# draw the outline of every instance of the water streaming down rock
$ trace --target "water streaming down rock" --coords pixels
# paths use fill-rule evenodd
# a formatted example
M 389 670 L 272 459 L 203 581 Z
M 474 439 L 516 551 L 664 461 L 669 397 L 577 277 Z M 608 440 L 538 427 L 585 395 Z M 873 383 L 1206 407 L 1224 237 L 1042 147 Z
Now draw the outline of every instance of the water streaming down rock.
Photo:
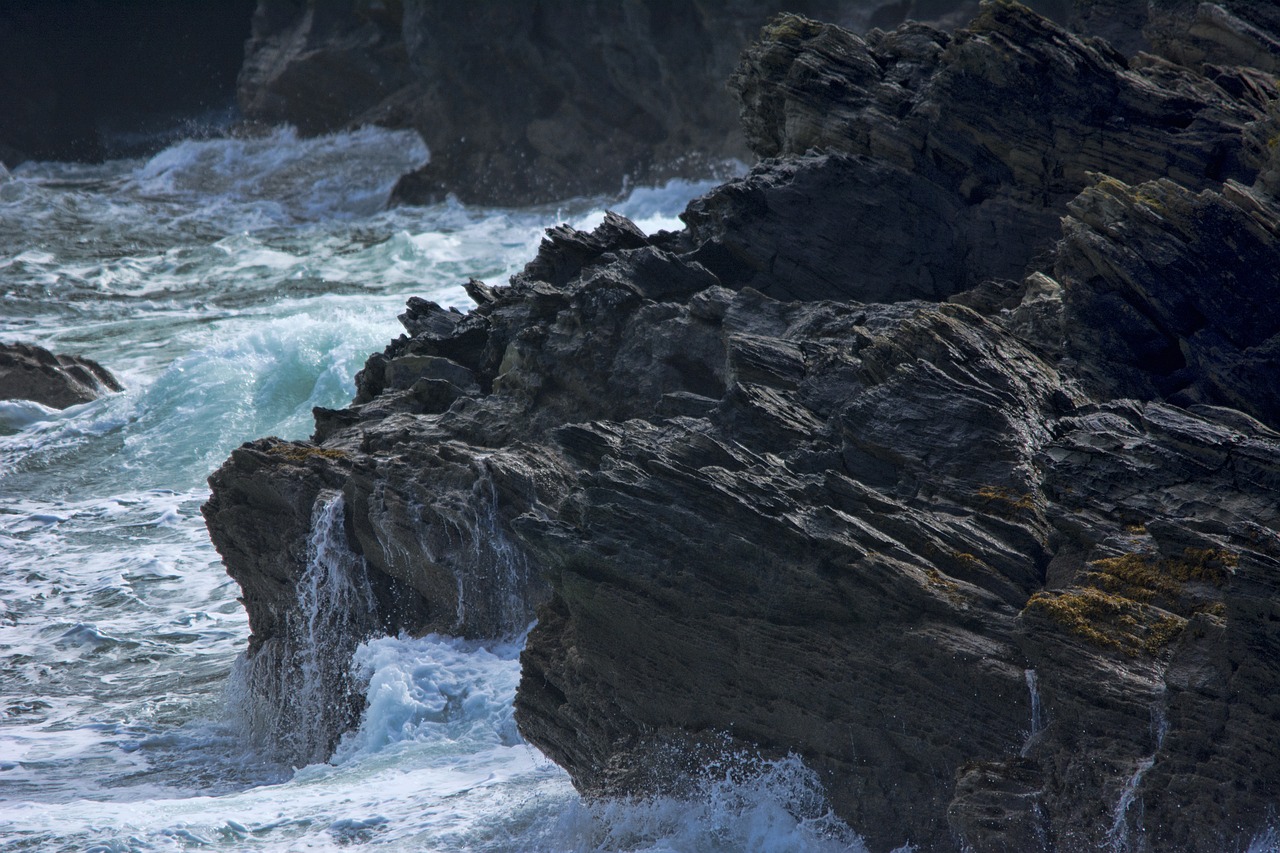
M 1161 695 L 1151 709 L 1152 720 L 1151 724 L 1152 734 L 1155 743 L 1153 752 L 1139 760 L 1122 790 L 1113 813 L 1113 820 L 1107 837 L 1110 853 L 1130 853 L 1148 848 L 1141 840 L 1133 837 L 1133 828 L 1142 829 L 1142 807 L 1140 787 L 1142 780 L 1155 764 L 1169 727 L 1165 693 Z M 1130 810 L 1135 810 L 1137 814 L 1130 816 Z
M 1032 668 L 1027 668 L 1025 672 L 1025 679 L 1028 687 L 1030 707 L 1030 726 L 1027 737 L 1021 752 L 1022 757 L 1026 757 L 1031 749 L 1035 737 L 1044 729 L 1045 723 L 1041 697 L 1039 691 L 1036 671 Z
M 482 458 L 475 462 L 477 474 L 471 507 L 473 521 L 469 533 L 474 570 L 459 572 L 458 625 L 465 624 L 468 610 L 483 609 L 491 613 L 487 620 L 510 631 L 519 627 L 521 620 L 527 618 L 529 607 L 524 595 L 534 575 L 528 557 L 503 530 L 498 510 L 498 486 L 486 461 Z
M 342 734 L 355 725 L 363 687 L 349 667 L 352 655 L 360 641 L 376 629 L 376 605 L 363 558 L 350 551 L 344 529 L 344 500 L 340 493 L 324 492 L 316 497 L 307 547 L 306 570 L 295 586 L 297 606 L 286 618 L 284 631 L 264 642 L 255 652 L 238 660 L 229 688 L 229 702 L 233 715 L 242 720 L 253 744 L 283 762 L 299 766 L 326 760 Z

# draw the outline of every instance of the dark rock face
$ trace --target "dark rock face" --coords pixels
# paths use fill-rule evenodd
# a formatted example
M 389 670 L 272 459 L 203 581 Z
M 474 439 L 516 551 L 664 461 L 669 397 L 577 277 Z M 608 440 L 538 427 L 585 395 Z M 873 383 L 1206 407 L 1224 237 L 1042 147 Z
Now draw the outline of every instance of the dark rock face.
M 465 4 L 419 0 L 380 2 L 260 0 L 239 84 L 241 107 L 248 119 L 291 123 L 312 134 L 367 121 L 417 128 L 431 151 L 431 162 L 402 179 L 393 196 L 399 202 L 426 203 L 453 193 L 468 203 L 516 205 L 619 190 L 626 181 L 653 181 L 669 175 L 703 174 L 726 159 L 746 157 L 733 104 L 723 87 L 739 53 L 763 23 L 786 4 L 703 2 L 582 3 L 547 0 L 529 3 Z M 861 5 L 847 0 L 803 0 L 795 11 L 839 19 L 842 8 Z
M 368 113 L 413 82 L 401 34 L 402 9 L 400 2 L 326 2 L 322 0 L 300 3 L 289 0 L 260 0 L 252 19 L 252 30 L 237 83 L 240 109 L 249 120 L 271 123 L 292 123 L 301 133 L 311 135 L 335 131 L 374 117 Z
M 772 23 L 736 75 L 750 140 L 769 160 L 689 206 L 685 231 L 650 236 L 613 214 L 591 234 L 551 228 L 536 258 L 504 288 L 469 282 L 476 308 L 465 315 L 416 298 L 401 317 L 407 333 L 367 361 L 350 408 L 317 411 L 313 442 L 259 441 L 237 450 L 211 480 L 210 534 L 245 591 L 257 652 L 288 641 L 315 534 L 316 506 L 340 493 L 349 563 L 372 592 L 352 630 L 441 630 L 481 637 L 520 630 L 534 614 L 515 711 L 522 732 L 592 796 L 677 791 L 709 754 L 798 755 L 820 775 L 834 810 L 880 851 L 909 841 L 926 851 L 1240 851 L 1266 827 L 1280 798 L 1280 732 L 1273 693 L 1280 669 L 1280 458 L 1274 270 L 1280 258 L 1280 172 L 1273 77 L 1242 67 L 1185 68 L 1151 57 L 1128 61 L 1099 41 L 1077 39 L 1016 4 L 1000 2 L 955 36 L 912 24 L 868 39 L 793 16 Z
M 0 344 L 0 400 L 29 400 L 59 409 L 90 401 L 106 393 L 122 391 L 122 387 L 109 371 L 93 360 L 77 356 L 56 355 L 41 347 L 29 344 Z
M 751 285 L 772 294 L 771 268 L 778 268 L 785 298 L 943 298 L 989 279 L 1021 279 L 1034 256 L 1058 236 L 1062 208 L 1102 172 L 1129 184 L 1164 177 L 1198 190 L 1229 178 L 1252 181 L 1267 156 L 1252 139 L 1268 121 L 1266 104 L 1280 96 L 1274 79 L 1248 70 L 1222 69 L 1216 83 L 1150 56 L 1129 62 L 1100 42 L 1079 39 L 1014 4 L 992 3 L 969 28 L 952 35 L 917 24 L 863 39 L 841 28 L 790 17 L 778 19 L 746 54 L 732 84 L 741 99 L 748 142 L 761 157 L 798 156 L 816 148 L 864 158 L 832 174 L 808 178 L 840 187 L 814 206 L 812 189 L 797 179 L 781 190 L 754 177 L 728 185 L 695 206 L 690 224 L 694 234 L 723 245 L 730 261 L 748 272 Z M 721 196 L 747 194 L 750 202 L 730 201 L 736 220 L 719 211 Z M 886 216 L 908 230 L 883 234 L 876 222 Z M 791 223 L 804 235 L 783 234 L 781 223 Z M 784 215 L 809 207 L 807 216 Z M 829 258 L 833 269 L 814 268 Z
M 582 195 L 618 192 L 625 184 L 713 173 L 729 158 L 747 158 L 735 105 L 723 86 L 742 50 L 772 15 L 787 11 L 838 21 L 858 29 L 895 25 L 908 17 L 954 28 L 977 12 L 976 0 L 922 0 L 908 3 L 871 0 L 774 0 L 673 2 L 661 0 L 625 3 L 543 0 L 527 3 L 464 4 L 426 0 L 260 0 L 239 81 L 239 102 L 246 119 L 292 123 L 305 133 L 325 132 L 364 122 L 417 129 L 431 150 L 431 162 L 402 179 L 392 197 L 400 203 L 428 203 L 451 193 L 472 204 L 524 205 Z M 1062 1 L 1039 0 L 1048 13 L 1064 11 Z
M 1280 392 L 1272 378 L 1280 374 L 1280 284 L 1272 268 L 1280 231 L 1280 211 L 1274 196 L 1232 183 L 1197 194 L 1167 179 L 1131 187 L 1106 178 L 1071 202 L 1053 273 L 1064 285 L 1066 353 L 1078 360 L 1081 374 L 1104 395 L 1167 399 L 1187 407 L 1199 403 L 1232 407 L 1274 425 L 1280 424 Z M 1132 257 L 1134 239 L 1144 247 L 1140 257 Z M 1106 364 L 1096 359 L 1096 353 L 1107 353 Z
M 1181 64 L 1196 67 L 1206 64 L 1225 65 L 1245 65 L 1275 74 L 1280 69 L 1280 8 L 1272 3 L 1256 3 L 1243 0 L 1214 3 L 1177 0 L 1177 2 L 1149 4 L 1149 19 L 1143 31 L 1155 51 Z

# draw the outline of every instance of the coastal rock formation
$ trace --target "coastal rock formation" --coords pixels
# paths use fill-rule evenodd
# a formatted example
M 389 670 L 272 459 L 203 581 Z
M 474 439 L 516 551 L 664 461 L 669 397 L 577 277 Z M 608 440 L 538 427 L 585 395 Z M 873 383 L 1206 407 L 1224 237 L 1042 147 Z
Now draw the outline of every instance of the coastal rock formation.
M 237 83 L 239 107 L 244 116 L 254 122 L 293 124 L 300 133 L 311 135 L 336 131 L 367 120 L 369 111 L 414 82 L 400 30 L 404 10 L 399 2 L 309 2 L 301 4 L 282 0 L 260 0 L 252 17 L 252 29 Z
M 900 298 L 944 298 L 988 279 L 1021 279 L 1030 261 L 1057 238 L 1063 208 L 1101 173 L 1130 184 L 1164 177 L 1196 191 L 1230 179 L 1252 181 L 1269 154 L 1258 140 L 1272 125 L 1266 107 L 1280 96 L 1274 78 L 1243 68 L 1221 69 L 1212 81 L 1149 55 L 1130 61 L 1096 40 L 1082 40 L 1012 3 L 994 3 L 969 27 L 952 35 L 916 24 L 865 39 L 838 27 L 790 17 L 780 18 L 746 54 L 732 83 L 743 103 L 744 126 L 753 149 L 763 157 L 800 156 L 814 148 L 862 158 L 843 170 L 859 177 L 809 177 L 842 187 L 813 209 L 811 189 L 793 180 L 794 192 L 748 183 L 731 183 L 696 206 L 692 231 L 722 244 L 735 264 L 758 271 L 751 284 L 769 293 L 771 266 L 797 297 L 881 299 L 896 287 Z M 760 197 L 732 219 L 717 209 L 717 198 L 739 193 Z M 803 218 L 770 215 L 790 202 L 812 210 Z M 910 230 L 905 233 L 876 226 L 886 216 Z M 810 266 L 828 261 L 844 275 Z M 726 237 L 708 233 L 723 221 Z M 803 236 L 781 233 L 788 223 Z M 835 243 L 832 251 L 812 251 L 825 243 Z M 876 227 L 877 240 L 860 236 Z M 797 277 L 809 286 L 796 293 Z
M 0 400 L 28 400 L 59 409 L 90 401 L 108 393 L 121 391 L 122 387 L 111 373 L 95 361 L 78 356 L 56 354 L 33 344 L 16 343 L 12 344 L 0 344 Z
M 868 38 L 792 15 L 772 22 L 733 78 L 759 165 L 688 206 L 684 231 L 649 235 L 612 213 L 591 233 L 551 228 L 536 257 L 504 287 L 468 282 L 476 308 L 465 314 L 414 298 L 400 318 L 407 332 L 365 363 L 351 407 L 318 411 L 311 442 L 258 441 L 239 448 L 214 476 L 205 518 L 229 571 L 242 585 L 253 631 L 250 660 L 294 643 L 317 565 L 317 517 L 331 518 L 349 583 L 369 590 L 360 613 L 331 622 L 352 641 L 376 631 L 439 631 L 482 637 L 519 633 L 531 620 L 515 714 L 522 733 L 594 797 L 677 792 L 706 765 L 796 753 L 820 778 L 833 810 L 880 852 L 910 842 L 922 851 L 1241 851 L 1268 826 L 1280 797 L 1280 728 L 1273 688 L 1280 676 L 1280 410 L 1270 378 L 1280 374 L 1274 270 L 1280 258 L 1280 153 L 1276 79 L 1249 67 L 1185 67 L 1147 55 L 1130 60 L 1095 39 L 1079 39 L 1013 2 L 988 2 L 973 25 L 952 35 L 912 23 Z M 349 690 L 341 719 L 360 710 Z
M 431 152 L 431 161 L 403 178 L 392 195 L 400 203 L 428 203 L 452 194 L 471 204 L 523 205 L 591 194 L 613 194 L 628 184 L 715 173 L 727 160 L 748 158 L 735 106 L 724 85 L 742 50 L 771 16 L 784 11 L 840 22 L 860 31 L 877 26 L 892 27 L 909 18 L 952 28 L 967 22 L 977 10 L 977 0 L 778 0 L 613 3 L 548 0 L 518 4 L 463 4 L 425 0 L 259 0 L 238 84 L 240 108 L 249 122 L 292 123 L 303 133 L 323 133 L 366 122 L 418 130 Z M 1066 13 L 1062 0 L 1034 0 L 1048 13 Z
M 705 174 L 727 159 L 746 157 L 734 105 L 723 85 L 741 50 L 770 16 L 785 9 L 842 20 L 841 11 L 867 5 L 849 0 L 806 0 L 790 4 L 761 0 L 744 3 L 587 3 L 550 0 L 520 4 L 464 4 L 441 2 L 340 2 L 260 0 L 239 83 L 239 103 L 248 120 L 292 123 L 305 133 L 319 133 L 365 122 L 416 128 L 432 153 L 430 163 L 403 178 L 393 196 L 399 202 L 424 203 L 455 194 L 467 203 L 521 205 L 595 193 L 615 193 L 628 181 L 652 181 L 675 175 Z

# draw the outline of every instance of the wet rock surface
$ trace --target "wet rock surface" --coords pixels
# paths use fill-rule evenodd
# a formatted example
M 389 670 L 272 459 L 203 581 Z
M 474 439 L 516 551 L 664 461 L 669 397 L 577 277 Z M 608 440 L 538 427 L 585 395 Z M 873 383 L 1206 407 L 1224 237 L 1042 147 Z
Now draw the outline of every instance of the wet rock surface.
M 1280 171 L 1272 76 L 1236 65 L 1193 68 L 1150 57 L 1128 60 L 1099 41 L 1077 38 L 1012 3 L 999 2 L 954 36 L 913 24 L 867 39 L 798 17 L 778 19 L 747 54 L 736 78 L 749 139 L 768 160 L 688 207 L 685 231 L 648 235 L 614 214 L 592 233 L 551 228 L 537 257 L 506 286 L 470 282 L 475 308 L 464 314 L 415 298 L 401 317 L 407 333 L 367 360 L 350 408 L 318 411 L 312 442 L 259 441 L 238 449 L 214 476 L 206 515 L 215 544 L 244 590 L 257 650 L 288 634 L 317 499 L 341 493 L 346 541 L 374 595 L 364 630 L 515 634 L 531 621 L 516 712 L 521 731 L 593 797 L 675 791 L 708 754 L 797 754 L 819 774 L 835 811 L 880 851 L 909 842 L 927 851 L 1239 851 L 1266 828 L 1280 795 L 1280 728 L 1273 694 L 1280 672 L 1280 417 L 1274 396 Z
M 88 402 L 108 393 L 121 391 L 122 387 L 111 373 L 95 361 L 78 356 L 53 353 L 31 343 L 0 344 L 0 400 L 29 400 L 54 408 L 62 409 L 76 404 Z

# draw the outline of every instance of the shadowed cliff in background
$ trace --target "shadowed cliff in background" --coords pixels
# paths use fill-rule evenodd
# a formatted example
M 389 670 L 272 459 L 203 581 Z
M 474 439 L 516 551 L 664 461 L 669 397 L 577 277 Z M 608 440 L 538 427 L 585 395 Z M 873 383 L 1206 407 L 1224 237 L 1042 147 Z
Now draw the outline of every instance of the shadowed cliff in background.
M 306 136 L 369 123 L 417 129 L 431 150 L 431 163 L 405 176 L 393 195 L 397 203 L 430 203 L 452 193 L 465 202 L 511 206 L 617 192 L 626 184 L 714 174 L 730 159 L 750 159 L 725 82 L 741 50 L 770 16 L 784 10 L 838 23 L 860 32 L 913 19 L 953 30 L 977 13 L 978 0 L 682 0 L 623 1 L 539 0 L 517 3 L 461 3 L 426 0 L 278 0 L 166 3 L 158 0 L 41 2 L 16 0 L 0 10 L 0 161 L 11 167 L 27 158 L 86 160 L 151 153 L 178 137 L 225 129 L 238 117 L 240 133 L 261 125 L 292 124 Z M 1126 56 L 1150 47 L 1179 62 L 1240 62 L 1271 71 L 1280 63 L 1280 47 L 1271 36 L 1280 13 L 1274 5 L 1235 0 L 1213 5 L 1180 0 L 1151 4 L 1129 0 L 1030 0 L 1030 7 L 1079 32 L 1104 36 Z
M 713 0 L 632 0 L 623 3 L 540 0 L 518 3 L 456 3 L 421 0 L 260 0 L 239 84 L 240 107 L 249 120 L 293 123 L 307 134 L 368 122 L 418 129 L 431 152 L 431 163 L 405 177 L 393 195 L 398 202 L 433 202 L 451 193 L 468 203 L 514 205 L 552 201 L 572 196 L 616 193 L 624 184 L 709 174 L 727 158 L 750 159 L 737 121 L 737 107 L 724 85 L 741 51 L 774 12 L 792 12 L 838 23 L 860 32 L 872 27 L 894 27 L 910 17 L 948 29 L 965 24 L 977 11 L 977 0 L 753 0 L 731 3 Z M 1031 7 L 1082 32 L 1104 35 L 1126 53 L 1185 36 L 1188 20 L 1205 18 L 1184 50 L 1209 61 L 1262 33 L 1254 24 L 1272 22 L 1280 13 L 1243 0 L 1225 4 L 1244 17 L 1203 15 L 1195 2 L 1148 4 L 1129 0 L 1032 0 Z M 1250 65 L 1280 55 L 1263 43 Z
M 415 298 L 401 318 L 407 333 L 367 360 L 351 407 L 318 411 L 312 442 L 262 440 L 239 447 L 210 480 L 209 532 L 244 594 L 264 678 L 289 642 L 314 508 L 341 492 L 344 535 L 375 600 L 360 629 L 492 636 L 519 631 L 533 615 L 516 710 L 520 730 L 592 796 L 676 790 L 713 755 L 795 752 L 820 775 L 834 809 L 880 851 L 910 841 L 925 851 L 1240 851 L 1267 829 L 1280 799 L 1280 556 L 1280 403 L 1273 378 L 1280 373 L 1280 84 L 1267 68 L 1275 33 L 1215 5 L 1146 21 L 1154 52 L 1130 56 L 1001 0 L 954 34 L 915 23 L 866 35 L 792 15 L 775 19 L 745 53 L 731 81 L 757 166 L 689 204 L 682 232 L 647 235 L 616 215 L 590 233 L 551 228 L 537 256 L 505 287 L 468 283 L 476 308 L 464 315 Z

